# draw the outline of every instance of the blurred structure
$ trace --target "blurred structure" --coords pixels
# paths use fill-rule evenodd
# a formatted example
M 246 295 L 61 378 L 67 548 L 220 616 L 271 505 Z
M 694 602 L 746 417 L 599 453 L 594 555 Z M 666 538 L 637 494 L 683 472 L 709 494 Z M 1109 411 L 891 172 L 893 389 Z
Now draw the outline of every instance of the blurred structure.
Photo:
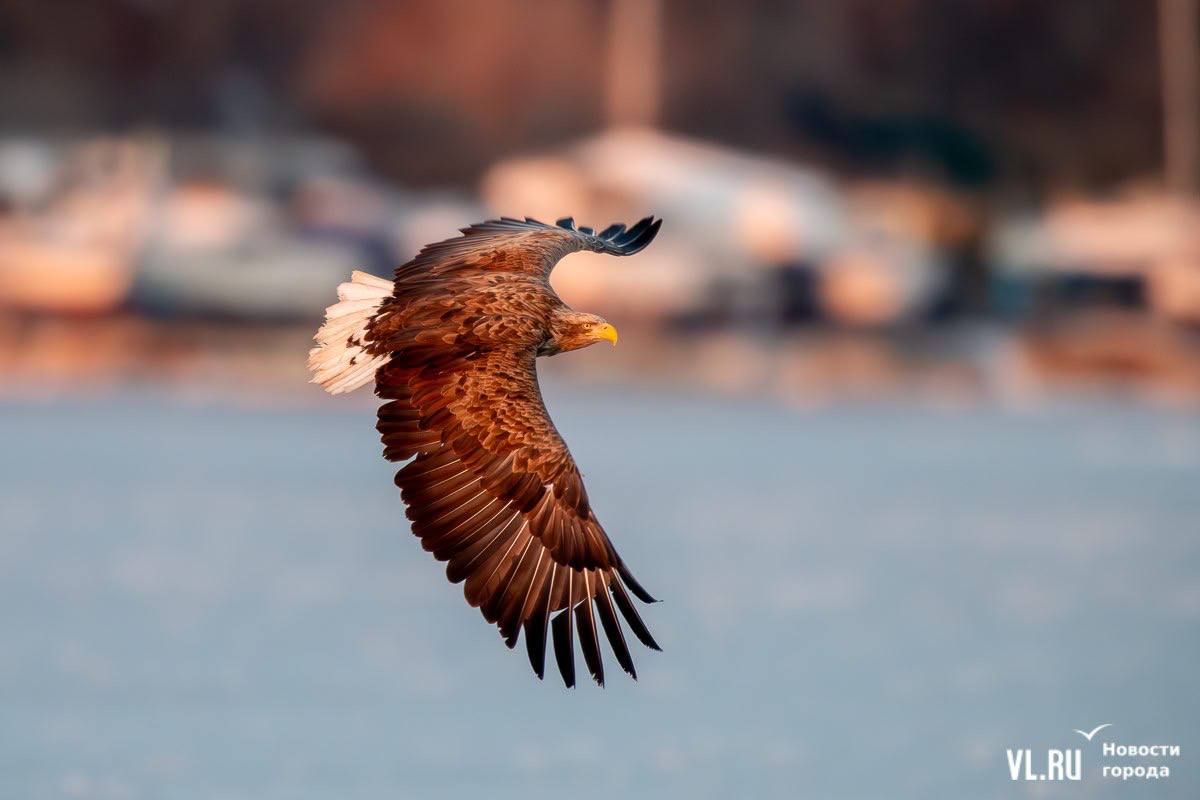
M 326 301 L 329 281 L 339 282 L 352 268 L 385 269 L 394 258 L 389 239 L 389 193 L 354 177 L 353 159 L 338 159 L 336 145 L 320 141 L 269 141 L 232 150 L 203 141 L 177 142 L 175 159 L 180 171 L 157 207 L 154 234 L 148 239 L 139 266 L 135 298 L 138 307 L 163 315 L 202 315 L 257 320 L 306 318 Z M 240 161 L 256 165 L 252 171 L 240 168 Z
M 662 69 L 660 48 L 663 38 L 662 0 L 614 0 L 609 16 L 606 60 L 607 78 L 606 92 L 608 124 L 613 127 L 638 126 L 651 126 L 658 123 L 661 111 Z
M 0 228 L 0 308 L 39 312 L 104 313 L 128 307 L 160 317 L 238 318 L 253 321 L 308 319 L 328 300 L 328 289 L 356 267 L 386 273 L 402 260 L 400 248 L 417 246 L 424 218 L 448 204 L 446 198 L 407 194 L 367 175 L 346 147 L 317 137 L 271 137 L 241 141 L 209 136 L 171 137 L 149 133 L 130 137 L 47 143 L 0 141 L 0 191 L 6 200 Z M 479 212 L 462 200 L 450 203 L 456 212 L 446 228 Z
M 997 228 L 991 255 L 1006 275 L 1029 285 L 1030 297 L 1041 303 L 1037 311 L 1044 315 L 1065 307 L 1077 307 L 1093 302 L 1132 309 L 1144 308 L 1172 320 L 1200 322 L 1196 285 L 1200 275 L 1200 208 L 1193 201 L 1144 191 L 1113 200 L 1067 199 L 1053 204 L 1042 216 L 1008 220 Z
M 690 316 L 714 321 L 755 319 L 794 322 L 821 316 L 855 325 L 884 326 L 931 312 L 937 298 L 958 287 L 951 274 L 958 253 L 978 239 L 981 223 L 969 200 L 944 190 L 911 182 L 843 182 L 818 169 L 671 136 L 645 129 L 615 129 L 551 155 L 516 159 L 498 164 L 483 179 L 483 198 L 496 213 L 555 217 L 562 208 L 598 224 L 655 209 L 668 220 L 659 244 L 636 264 L 575 269 L 557 279 L 572 296 L 611 307 L 634 302 L 644 316 Z M 954 298 L 957 307 L 972 308 L 971 301 Z
M 1085 3 L 980 2 L 825 0 L 786 4 L 752 0 L 731 10 L 665 0 L 655 3 L 392 0 L 352 0 L 335 4 L 306 0 L 224 0 L 199 6 L 177 0 L 132 3 L 116 0 L 63 12 L 53 4 L 22 2 L 0 6 L 0 96 L 5 104 L 2 132 L 36 136 L 159 125 L 178 130 L 216 130 L 241 136 L 276 128 L 317 128 L 349 139 L 376 170 L 405 183 L 469 185 L 494 160 L 587 135 L 611 118 L 610 90 L 630 85 L 652 93 L 655 125 L 755 152 L 816 159 L 855 174 L 894 175 L 916 170 L 956 182 L 1035 196 L 1063 185 L 1094 188 L 1137 178 L 1161 169 L 1160 40 L 1156 4 L 1103 0 Z M 645 74 L 614 82 L 614 50 Z
M 95 140 L 77 148 L 38 141 L 11 140 L 0 143 L 0 193 L 4 197 L 0 219 L 0 306 L 59 312 L 109 312 L 124 303 L 132 284 L 134 259 L 151 226 L 150 215 L 163 178 L 163 155 L 157 148 L 131 141 Z
M 1167 184 L 1177 193 L 1186 197 L 1195 197 L 1200 179 L 1200 17 L 1196 0 L 1159 0 L 1160 48 L 1162 71 L 1164 170 Z
M 572 269 L 554 277 L 564 291 L 584 304 L 636 304 L 635 312 L 651 316 L 707 312 L 725 318 L 764 314 L 763 273 L 765 268 L 827 251 L 845 224 L 841 198 L 827 179 L 810 171 L 710 145 L 675 138 L 646 129 L 617 129 L 551 154 L 501 162 L 482 178 L 482 198 L 495 213 L 532 215 L 550 219 L 563 215 L 554 209 L 566 209 L 579 219 L 601 224 L 653 211 L 668 220 L 652 253 L 630 262 L 589 261 L 584 254 L 574 259 Z

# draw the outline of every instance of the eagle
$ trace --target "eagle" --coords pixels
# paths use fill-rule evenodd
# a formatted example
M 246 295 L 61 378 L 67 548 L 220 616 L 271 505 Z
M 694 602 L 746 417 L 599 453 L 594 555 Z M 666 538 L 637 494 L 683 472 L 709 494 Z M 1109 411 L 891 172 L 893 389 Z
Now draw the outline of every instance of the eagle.
M 585 250 L 619 256 L 638 254 L 655 238 L 663 220 L 648 216 L 630 227 L 616 223 L 598 232 L 564 217 L 553 224 L 504 217 L 461 228 L 462 236 L 426 246 L 388 280 L 356 270 L 337 290 L 338 302 L 328 308 L 308 360 L 313 379 L 332 395 L 348 392 L 374 381 L 375 394 L 385 401 L 376 414 L 386 460 L 404 463 L 395 476 L 412 530 L 424 549 L 444 563 L 451 583 L 464 582 L 465 599 L 495 626 L 511 650 L 524 632 L 529 662 L 539 679 L 544 678 L 547 644 L 551 638 L 558 669 L 567 688 L 575 686 L 574 640 L 578 639 L 588 673 L 602 687 L 604 680 L 599 631 L 601 627 L 619 666 L 635 680 L 637 676 L 620 618 L 646 647 L 660 650 L 629 596 L 655 603 L 622 560 L 590 505 L 579 468 L 545 408 L 537 379 L 536 359 L 619 339 L 616 329 L 602 317 L 569 308 L 550 287 L 549 277 L 557 262 L 568 253 Z

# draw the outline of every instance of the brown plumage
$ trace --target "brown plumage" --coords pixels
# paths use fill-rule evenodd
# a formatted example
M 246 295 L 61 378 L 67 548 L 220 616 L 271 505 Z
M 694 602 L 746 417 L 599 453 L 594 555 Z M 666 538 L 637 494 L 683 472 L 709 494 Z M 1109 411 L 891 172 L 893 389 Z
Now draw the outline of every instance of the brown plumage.
M 524 631 L 530 662 L 540 679 L 544 674 L 547 639 L 552 636 L 556 661 L 566 686 L 575 685 L 574 638 L 579 639 L 587 670 L 600 685 L 605 680 L 598 636 L 602 629 L 621 668 L 637 678 L 619 617 L 647 647 L 659 650 L 628 595 L 653 603 L 622 561 L 592 510 L 577 466 L 543 405 L 535 368 L 536 358 L 616 339 L 616 330 L 600 317 L 571 310 L 556 296 L 547 279 L 561 257 L 580 249 L 628 256 L 646 247 L 662 223 L 646 217 L 628 230 L 617 224 L 597 233 L 563 218 L 556 226 L 504 218 L 462 229 L 464 236 L 427 246 L 414 259 L 396 270 L 394 283 L 358 272 L 338 289 L 341 302 L 330 307 L 309 359 L 316 381 L 335 394 L 374 381 L 376 393 L 387 400 L 377 413 L 386 459 L 407 462 L 395 475 L 414 533 L 435 558 L 446 563 L 449 580 L 465 583 L 466 600 L 497 626 L 510 649 Z

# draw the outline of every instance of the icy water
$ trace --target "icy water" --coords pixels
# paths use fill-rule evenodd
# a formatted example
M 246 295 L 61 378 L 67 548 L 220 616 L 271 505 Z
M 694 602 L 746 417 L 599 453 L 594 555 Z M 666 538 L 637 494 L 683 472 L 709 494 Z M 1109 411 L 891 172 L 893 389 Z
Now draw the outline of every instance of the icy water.
M 664 602 L 642 611 L 666 652 L 634 651 L 642 679 L 633 684 L 609 661 L 609 688 L 564 689 L 556 676 L 537 682 L 520 651 L 511 654 L 408 534 L 389 466 L 380 460 L 370 408 L 331 401 L 316 409 L 275 411 L 186 406 L 149 396 L 0 408 L 0 798 L 424 798 L 447 797 L 877 798 L 1200 797 L 1200 417 L 1090 402 L 1031 412 L 864 406 L 800 412 L 743 402 L 551 385 L 547 399 L 587 476 L 593 502 L 635 574 Z M 1081 747 L 1085 764 L 1081 783 L 1012 783 L 1006 748 Z M 1164 781 L 1102 779 L 1103 742 L 1181 745 Z M 1090 744 L 1071 731 L 1113 723 Z

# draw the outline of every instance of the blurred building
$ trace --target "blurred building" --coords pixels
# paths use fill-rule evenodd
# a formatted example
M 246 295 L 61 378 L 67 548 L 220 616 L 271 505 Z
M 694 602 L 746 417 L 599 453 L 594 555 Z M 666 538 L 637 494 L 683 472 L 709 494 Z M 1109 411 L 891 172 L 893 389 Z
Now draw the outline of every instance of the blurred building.
M 629 58 L 629 49 L 609 47 L 611 35 L 632 35 L 620 26 L 619 3 L 597 0 L 531 4 L 517 1 L 353 0 L 334 4 L 308 0 L 220 0 L 199 5 L 178 0 L 108 0 L 79 6 L 21 2 L 0 5 L 0 128 L 9 133 L 121 129 L 148 124 L 243 133 L 265 128 L 316 126 L 347 137 L 390 177 L 420 184 L 469 183 L 496 159 L 561 143 L 596 129 L 609 114 L 610 53 Z M 671 130 L 752 150 L 816 160 L 840 170 L 873 175 L 918 172 L 960 184 L 1038 193 L 1061 185 L 1104 186 L 1157 171 L 1162 161 L 1155 4 L 1102 0 L 1085 3 L 923 0 L 891 4 L 862 0 L 823 0 L 786 4 L 758 0 L 731 7 L 659 0 L 653 61 L 642 78 L 656 85 L 657 123 Z M 1080 136 L 1080 130 L 1104 130 L 1105 136 Z

